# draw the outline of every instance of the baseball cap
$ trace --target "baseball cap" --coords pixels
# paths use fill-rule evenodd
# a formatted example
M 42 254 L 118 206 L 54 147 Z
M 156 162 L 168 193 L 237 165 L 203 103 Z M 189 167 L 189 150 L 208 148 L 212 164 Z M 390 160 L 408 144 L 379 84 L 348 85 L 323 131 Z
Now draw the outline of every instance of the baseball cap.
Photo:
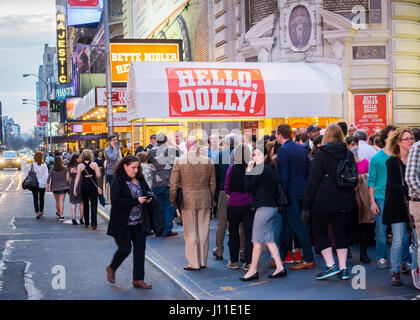
M 311 124 L 307 129 L 307 131 L 308 133 L 318 131 L 316 130 L 320 130 L 320 129 L 316 124 Z

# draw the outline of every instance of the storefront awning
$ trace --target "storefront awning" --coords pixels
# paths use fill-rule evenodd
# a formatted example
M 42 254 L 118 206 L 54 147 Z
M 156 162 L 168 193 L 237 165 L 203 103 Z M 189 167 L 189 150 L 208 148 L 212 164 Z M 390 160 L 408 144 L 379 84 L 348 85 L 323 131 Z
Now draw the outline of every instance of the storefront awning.
M 166 119 L 198 118 L 204 121 L 216 118 L 225 121 L 229 120 L 291 117 L 343 117 L 341 71 L 338 66 L 328 64 L 314 63 L 223 63 L 175 62 L 168 63 L 152 62 L 132 62 L 130 66 L 127 88 L 128 93 L 127 108 L 128 120 L 144 119 L 149 120 L 157 118 Z

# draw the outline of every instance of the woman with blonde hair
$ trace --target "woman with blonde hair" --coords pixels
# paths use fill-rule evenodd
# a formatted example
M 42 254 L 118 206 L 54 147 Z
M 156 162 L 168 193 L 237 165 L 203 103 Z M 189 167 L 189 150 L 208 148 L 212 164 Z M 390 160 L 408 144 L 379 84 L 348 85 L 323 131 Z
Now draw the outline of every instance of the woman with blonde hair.
M 310 210 L 312 214 L 312 221 L 313 229 L 319 243 L 319 248 L 326 264 L 325 269 L 320 272 L 315 278 L 319 280 L 327 278 L 336 275 L 341 279 L 349 279 L 349 273 L 346 265 L 348 252 L 347 231 L 351 212 L 355 210 L 355 192 L 354 187 L 340 187 L 336 179 L 338 166 L 341 160 L 348 159 L 349 162 L 355 166 L 353 154 L 347 149 L 341 128 L 336 124 L 329 124 L 322 139 L 322 144 L 319 149 L 314 155 L 310 177 L 306 187 L 305 194 L 302 205 L 302 210 L 306 211 Z M 328 235 L 328 227 L 331 222 L 334 235 L 339 263 L 339 268 L 335 264 L 332 247 Z
M 97 227 L 97 215 L 98 195 L 102 194 L 102 190 L 100 186 L 100 181 L 101 175 L 100 170 L 96 162 L 93 162 L 94 158 L 93 154 L 91 150 L 84 150 L 82 153 L 82 162 L 78 165 L 77 169 L 77 173 L 74 185 L 74 189 L 73 191 L 75 198 L 77 195 L 77 186 L 81 177 L 82 177 L 81 192 L 83 200 L 84 220 L 86 229 L 90 225 L 89 212 L 89 203 L 90 201 L 91 217 L 91 226 L 94 231 Z
M 393 155 L 386 161 L 387 171 L 387 178 L 385 200 L 382 220 L 383 224 L 391 226 L 393 235 L 390 255 L 391 265 L 391 285 L 400 287 L 401 283 L 400 277 L 403 251 L 404 249 L 404 240 L 407 236 L 408 209 L 407 205 L 409 197 L 408 192 L 408 186 L 405 180 L 405 173 L 408 156 L 409 151 L 414 142 L 414 136 L 410 128 L 400 127 L 395 130 L 393 134 L 389 137 L 389 149 Z
M 42 152 L 37 151 L 34 156 L 34 162 L 29 166 L 27 166 L 26 176 L 28 175 L 29 171 L 33 170 L 35 172 L 38 183 L 38 188 L 31 189 L 33 196 L 34 206 L 37 220 L 44 214 L 44 199 L 46 188 L 46 184 L 48 177 L 48 169 L 44 162 Z

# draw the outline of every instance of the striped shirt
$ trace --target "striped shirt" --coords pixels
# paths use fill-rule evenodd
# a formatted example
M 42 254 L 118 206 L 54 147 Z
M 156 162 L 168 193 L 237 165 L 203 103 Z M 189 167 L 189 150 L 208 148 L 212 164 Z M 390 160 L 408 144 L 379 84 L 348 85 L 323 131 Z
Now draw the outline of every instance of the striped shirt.
M 408 159 L 406 170 L 405 179 L 409 187 L 409 196 L 412 197 L 420 198 L 420 141 L 419 141 L 410 149 Z

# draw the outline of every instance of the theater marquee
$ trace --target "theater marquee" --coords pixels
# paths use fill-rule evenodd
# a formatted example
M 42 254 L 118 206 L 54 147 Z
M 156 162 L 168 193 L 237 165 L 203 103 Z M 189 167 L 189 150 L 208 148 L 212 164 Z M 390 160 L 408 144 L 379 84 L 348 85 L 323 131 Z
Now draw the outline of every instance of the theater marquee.
M 182 61 L 182 40 L 149 39 L 145 40 L 127 39 L 120 39 L 118 40 L 111 40 L 110 47 L 111 78 L 113 83 L 126 83 L 128 78 L 128 71 L 131 62 L 175 62 Z

